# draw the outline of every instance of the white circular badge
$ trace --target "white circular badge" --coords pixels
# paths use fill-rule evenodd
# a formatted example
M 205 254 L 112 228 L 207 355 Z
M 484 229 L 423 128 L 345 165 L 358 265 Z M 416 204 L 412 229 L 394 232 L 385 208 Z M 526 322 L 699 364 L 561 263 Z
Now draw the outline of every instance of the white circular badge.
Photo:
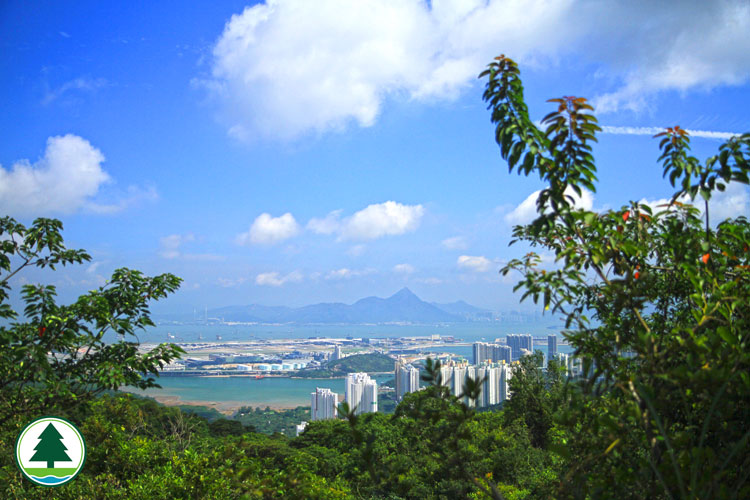
M 86 458 L 86 448 L 84 439 L 77 427 L 67 420 L 56 417 L 42 417 L 28 424 L 20 433 L 16 443 L 15 454 L 17 464 L 26 478 L 35 483 L 44 486 L 59 486 L 72 480 L 82 469 Z

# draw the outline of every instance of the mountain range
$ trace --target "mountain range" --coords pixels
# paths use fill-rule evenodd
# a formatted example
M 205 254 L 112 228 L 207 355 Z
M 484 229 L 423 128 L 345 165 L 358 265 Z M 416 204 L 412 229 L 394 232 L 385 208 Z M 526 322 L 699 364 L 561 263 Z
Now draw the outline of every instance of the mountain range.
M 328 323 L 349 323 L 353 324 L 406 322 L 413 323 L 452 323 L 479 320 L 487 321 L 492 318 L 492 312 L 469 305 L 463 301 L 446 304 L 424 302 L 406 287 L 388 298 L 370 297 L 364 298 L 350 305 L 342 303 L 321 303 L 295 308 L 280 306 L 271 307 L 255 304 L 243 306 L 230 306 L 209 310 L 208 315 L 213 318 L 219 318 L 226 322 L 289 323 L 307 324 Z

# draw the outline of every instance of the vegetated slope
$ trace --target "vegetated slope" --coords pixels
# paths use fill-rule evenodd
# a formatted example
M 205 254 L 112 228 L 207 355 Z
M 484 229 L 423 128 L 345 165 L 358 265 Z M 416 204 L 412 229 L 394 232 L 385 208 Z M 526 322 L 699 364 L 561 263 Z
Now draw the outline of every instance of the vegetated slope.
M 339 360 L 331 361 L 324 368 L 335 373 L 345 374 L 357 372 L 385 372 L 394 370 L 394 359 L 384 354 L 378 353 L 372 353 L 368 354 L 352 355 Z
M 352 373 L 359 372 L 386 372 L 394 370 L 394 359 L 386 355 L 378 353 L 364 354 L 352 355 L 342 359 L 330 361 L 319 369 L 313 370 L 301 370 L 297 372 L 297 376 L 307 378 L 316 378 L 339 377 Z

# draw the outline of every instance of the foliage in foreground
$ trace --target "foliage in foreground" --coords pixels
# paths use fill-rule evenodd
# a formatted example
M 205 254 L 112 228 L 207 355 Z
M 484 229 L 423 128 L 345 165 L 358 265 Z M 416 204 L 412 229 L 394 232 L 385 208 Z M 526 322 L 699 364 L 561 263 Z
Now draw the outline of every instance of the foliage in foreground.
M 744 216 L 711 224 L 710 199 L 732 181 L 747 184 L 750 171 L 750 134 L 735 136 L 720 146 L 718 154 L 701 162 L 690 154 L 690 135 L 678 126 L 659 134 L 664 176 L 676 190 L 669 204 L 653 207 L 637 202 L 601 213 L 577 209 L 574 198 L 585 189 L 595 191 L 597 169 L 591 152 L 598 126 L 591 107 L 584 98 L 568 97 L 550 100 L 556 108 L 537 126 L 530 120 L 516 63 L 501 55 L 480 76 L 488 79 L 484 96 L 496 125 L 496 139 L 511 171 L 538 176 L 546 184 L 537 201 L 538 216 L 532 223 L 514 228 L 515 239 L 554 255 L 556 264 L 552 269 L 543 269 L 538 252 L 509 262 L 501 272 L 519 271 L 523 278 L 515 288 L 566 318 L 565 336 L 584 362 L 585 381 L 559 413 L 560 428 L 565 431 L 555 446 L 572 463 L 565 475 L 565 495 L 580 498 L 750 498 L 750 348 L 750 225 Z
M 62 233 L 62 222 L 52 219 L 38 219 L 28 228 L 9 217 L 0 218 L 0 320 L 9 323 L 0 327 L 0 344 L 3 350 L 0 360 L 0 373 L 4 374 L 0 387 L 0 426 L 16 427 L 24 423 L 16 417 L 55 411 L 76 405 L 99 393 L 129 384 L 144 389 L 156 385 L 153 377 L 143 377 L 144 373 L 156 375 L 160 367 L 178 357 L 183 351 L 175 345 L 163 344 L 146 353 L 138 352 L 138 342 L 134 341 L 135 331 L 153 325 L 147 303 L 167 296 L 178 288 L 181 280 L 170 274 L 148 277 L 137 271 L 117 268 L 107 284 L 80 297 L 71 305 L 59 305 L 56 301 L 56 288 L 52 286 L 26 284 L 21 287 L 21 299 L 25 305 L 22 321 L 10 304 L 10 280 L 27 267 L 50 268 L 88 261 L 90 257 L 85 251 L 65 248 Z M 118 334 L 120 341 L 106 344 L 102 338 L 109 330 Z

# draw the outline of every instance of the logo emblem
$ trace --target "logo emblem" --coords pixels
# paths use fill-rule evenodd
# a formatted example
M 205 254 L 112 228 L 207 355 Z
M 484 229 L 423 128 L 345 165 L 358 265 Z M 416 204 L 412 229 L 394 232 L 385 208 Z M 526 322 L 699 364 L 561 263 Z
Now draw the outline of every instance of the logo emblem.
M 82 470 L 86 456 L 86 446 L 82 435 L 75 425 L 65 419 L 54 417 L 42 417 L 28 424 L 20 433 L 16 443 L 15 456 L 17 464 L 26 478 L 35 483 L 44 486 L 59 486 L 72 480 Z

